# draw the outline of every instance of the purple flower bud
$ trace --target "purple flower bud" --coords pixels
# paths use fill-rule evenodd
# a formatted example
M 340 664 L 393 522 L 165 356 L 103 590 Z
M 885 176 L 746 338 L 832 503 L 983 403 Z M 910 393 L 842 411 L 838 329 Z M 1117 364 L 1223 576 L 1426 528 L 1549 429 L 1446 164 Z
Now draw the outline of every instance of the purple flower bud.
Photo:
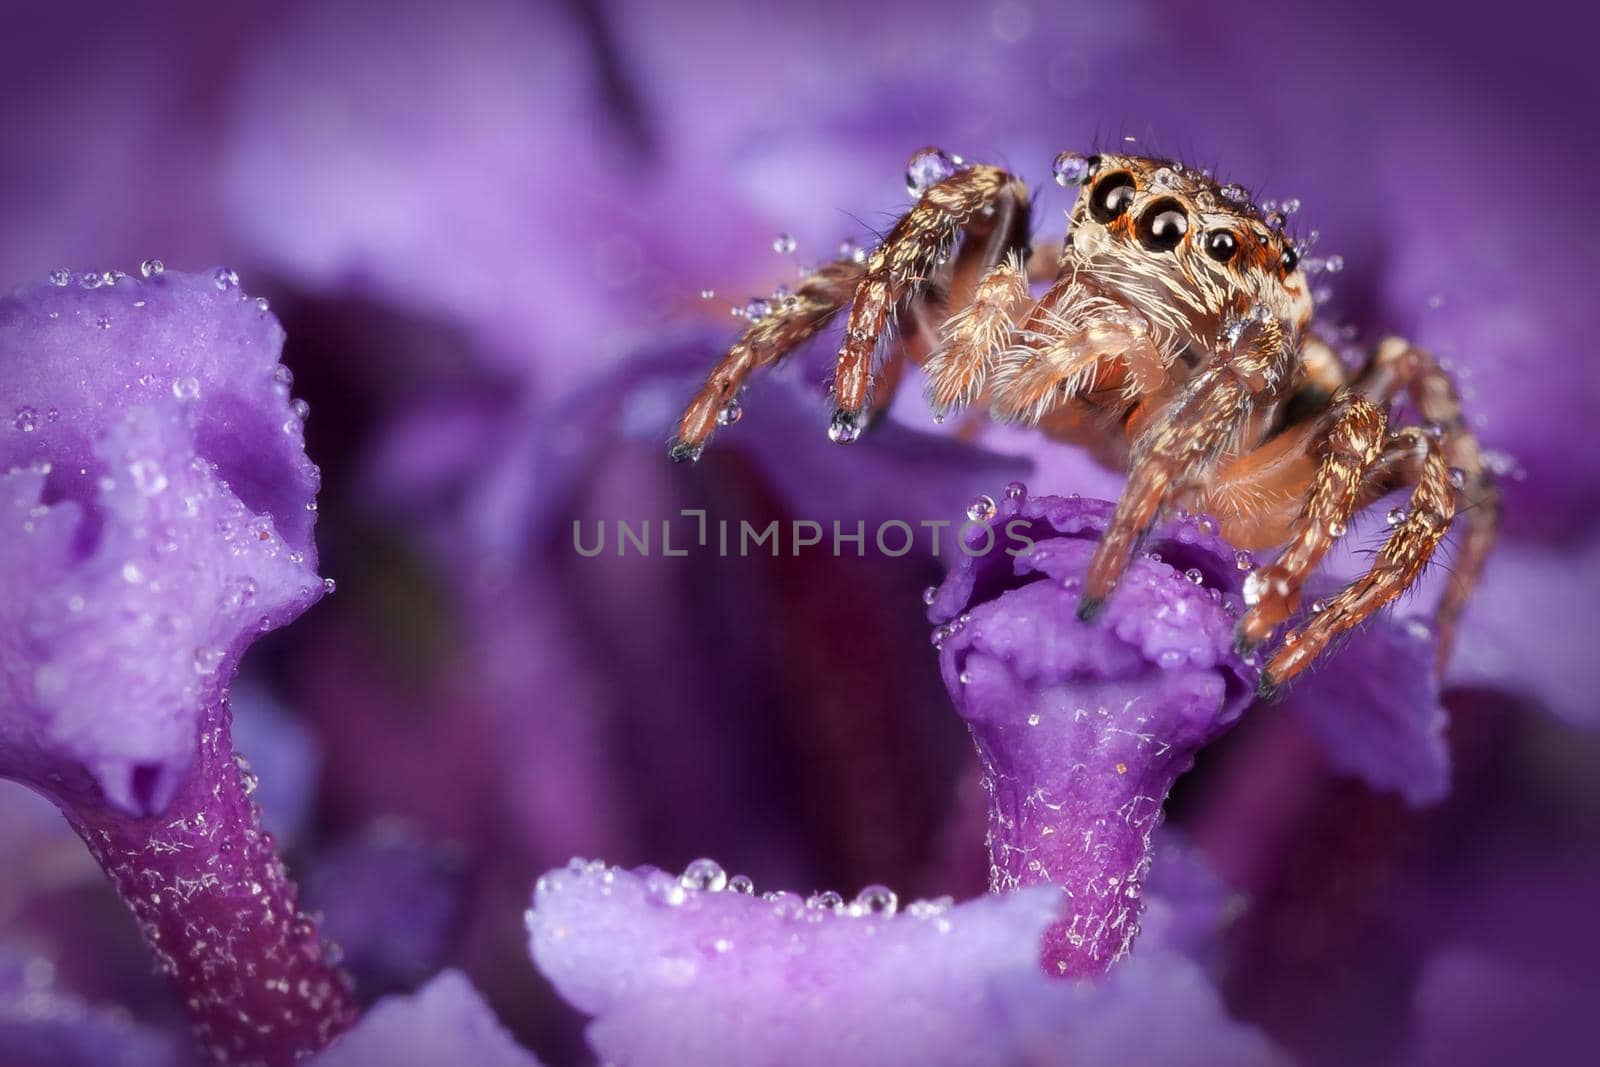
M 1067 899 L 1066 913 L 1046 934 L 1042 957 L 1048 973 L 1075 976 L 1099 973 L 1128 952 L 1137 933 L 1143 886 L 1151 861 L 1151 836 L 1173 783 L 1192 764 L 1195 753 L 1234 723 L 1252 696 L 1256 671 L 1233 651 L 1234 623 L 1241 604 L 1235 555 L 1205 519 L 1175 522 L 1155 532 L 1092 624 L 1078 619 L 1080 582 L 1113 507 L 1107 503 L 1008 493 L 989 520 L 995 538 L 970 533 L 967 554 L 939 590 L 931 608 L 946 686 L 977 742 L 990 799 L 991 892 L 1044 883 L 1059 885 Z

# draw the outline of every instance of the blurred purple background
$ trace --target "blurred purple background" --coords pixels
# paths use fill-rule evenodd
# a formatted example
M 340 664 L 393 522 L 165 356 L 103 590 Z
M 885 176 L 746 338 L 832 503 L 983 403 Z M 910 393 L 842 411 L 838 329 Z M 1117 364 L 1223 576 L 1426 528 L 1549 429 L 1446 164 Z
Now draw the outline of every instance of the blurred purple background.
M 888 3 L 884 4 L 400 3 L 77 5 L 14 12 L 0 46 L 0 285 L 62 268 L 133 271 L 148 256 L 189 271 L 227 263 L 280 317 L 322 483 L 317 540 L 337 593 L 251 653 L 234 695 L 241 739 L 290 862 L 369 1000 L 460 965 L 518 1037 L 555 1063 L 578 1057 L 577 1023 L 528 962 L 520 921 L 533 877 L 576 854 L 673 868 L 707 854 L 767 885 L 844 890 L 884 881 L 906 896 L 979 893 L 986 876 L 977 763 L 940 683 L 919 593 L 944 574 L 934 558 L 577 558 L 571 520 L 658 518 L 701 507 L 714 519 L 949 517 L 1021 473 L 1037 492 L 1107 493 L 1105 476 L 1016 435 L 956 448 L 909 405 L 853 451 L 829 445 L 817 360 L 751 392 L 747 416 L 691 468 L 666 464 L 669 416 L 739 325 L 728 313 L 905 208 L 904 160 L 926 143 L 1014 169 L 1038 191 L 1037 232 L 1059 236 L 1068 196 L 1047 181 L 1054 154 L 1126 138 L 1303 206 L 1294 222 L 1345 261 L 1326 311 L 1357 342 L 1400 330 L 1433 347 L 1459 371 L 1483 439 L 1520 468 L 1506 486 L 1508 532 L 1447 689 L 1452 793 L 1425 809 L 1332 772 L 1285 706 L 1257 707 L 1180 782 L 1169 815 L 1239 897 L 1213 966 L 1229 1009 L 1311 1063 L 1440 1062 L 1495 1035 L 1517 1046 L 1527 1017 L 1496 992 L 1549 978 L 1592 993 L 1600 944 L 1600 796 L 1592 645 L 1600 494 L 1593 290 L 1597 255 L 1583 190 L 1597 168 L 1588 39 L 1563 10 L 1434 4 Z M 118 901 L 44 802 L 0 782 L 0 942 L 51 958 L 68 989 L 160 1023 L 177 1017 Z

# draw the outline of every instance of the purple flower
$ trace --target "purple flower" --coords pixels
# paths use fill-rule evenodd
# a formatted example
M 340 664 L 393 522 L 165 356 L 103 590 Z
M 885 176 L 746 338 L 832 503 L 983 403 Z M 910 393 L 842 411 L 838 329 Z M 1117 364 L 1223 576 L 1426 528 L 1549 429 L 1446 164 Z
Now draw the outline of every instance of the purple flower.
M 1038 940 L 1061 906 L 1061 896 L 1039 888 L 952 905 L 947 901 L 917 901 L 900 908 L 888 888 L 867 887 L 849 904 L 836 894 L 754 893 L 748 879 L 730 878 L 710 860 L 700 860 L 679 876 L 648 868 L 632 871 L 579 861 L 541 877 L 527 918 L 534 960 L 568 1000 L 594 1018 L 587 1037 L 602 1060 L 647 1065 L 698 1062 L 888 1064 L 1009 1064 L 1021 1062 L 1109 1062 L 1109 1054 L 1130 1065 L 1273 1063 L 1276 1055 L 1261 1035 L 1228 1019 L 1216 995 L 1192 962 L 1175 953 L 1153 949 L 1149 967 L 1136 958 L 1100 986 L 1053 981 L 1038 967 Z
M 158 967 L 176 981 L 198 1039 L 216 1056 L 275 1065 L 321 1045 L 349 1019 L 344 983 L 326 961 L 249 796 L 254 781 L 231 752 L 227 688 L 241 654 L 257 636 L 293 618 L 322 595 L 310 533 L 317 472 L 304 455 L 301 423 L 277 360 L 283 333 L 262 304 L 243 295 L 231 270 L 183 276 L 150 269 L 143 280 L 112 273 L 60 274 L 0 302 L 0 394 L 15 409 L 2 441 L 5 606 L 0 631 L 8 698 L 0 708 L 0 771 L 55 800 L 134 913 Z
M 990 892 L 1043 883 L 1059 885 L 1067 900 L 1062 919 L 1050 928 L 1042 952 L 1049 971 L 1074 976 L 1097 974 L 1128 953 L 1137 933 L 1140 900 L 1165 797 L 1199 750 L 1233 723 L 1253 696 L 1257 670 L 1233 652 L 1235 620 L 1242 609 L 1239 567 L 1210 519 L 1186 519 L 1151 535 L 1147 557 L 1134 561 L 1093 625 L 1077 619 L 1079 589 L 1095 545 L 1110 519 L 1113 504 L 1051 497 L 1029 499 L 1021 484 L 1013 484 L 997 507 L 985 497 L 986 524 L 967 531 L 967 552 L 930 605 L 945 684 L 977 743 L 989 796 Z
M 468 979 L 457 971 L 447 969 L 411 995 L 387 997 L 377 1002 L 350 1031 L 321 1053 L 308 1060 L 309 1067 L 439 1067 L 448 1063 L 481 1067 L 538 1067 L 539 1060 L 521 1047 L 505 1031 Z

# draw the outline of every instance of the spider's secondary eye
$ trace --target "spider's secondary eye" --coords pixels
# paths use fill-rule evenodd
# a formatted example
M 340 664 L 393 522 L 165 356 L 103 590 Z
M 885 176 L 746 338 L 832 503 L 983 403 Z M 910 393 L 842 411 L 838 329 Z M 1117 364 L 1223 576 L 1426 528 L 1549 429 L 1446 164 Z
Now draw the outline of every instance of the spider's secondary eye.
M 1103 178 L 1095 188 L 1090 203 L 1090 213 L 1097 222 L 1106 223 L 1126 212 L 1134 199 L 1135 185 L 1132 176 L 1125 172 L 1117 172 Z
M 1299 263 L 1300 257 L 1298 250 L 1292 246 L 1285 249 L 1281 258 L 1281 265 L 1285 273 L 1290 273 L 1294 271 Z
M 1206 252 L 1215 260 L 1219 262 L 1228 262 L 1236 253 L 1238 249 L 1238 241 L 1232 233 L 1226 230 L 1217 230 L 1206 235 L 1204 245 Z
M 1167 199 L 1158 201 L 1145 212 L 1140 225 L 1141 242 L 1148 248 L 1156 251 L 1171 251 L 1181 242 L 1189 226 L 1188 219 L 1180 203 L 1174 200 Z

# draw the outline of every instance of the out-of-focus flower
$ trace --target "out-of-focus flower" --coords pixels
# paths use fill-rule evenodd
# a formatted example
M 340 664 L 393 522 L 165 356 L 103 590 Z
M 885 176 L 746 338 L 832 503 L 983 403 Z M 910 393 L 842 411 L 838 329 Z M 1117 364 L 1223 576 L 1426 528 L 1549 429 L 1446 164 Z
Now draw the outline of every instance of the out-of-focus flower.
M 568 1000 L 595 1018 L 587 1034 L 595 1053 L 607 1061 L 665 1065 L 695 1062 L 889 1064 L 1101 1063 L 1154 1065 L 1276 1063 L 1272 1047 L 1257 1033 L 1228 1019 L 1217 996 L 1192 961 L 1153 945 L 1149 967 L 1137 958 L 1099 985 L 1061 983 L 1039 969 L 1038 940 L 1064 903 L 1055 891 L 1034 889 L 952 905 L 947 901 L 917 901 L 901 908 L 885 886 L 867 887 L 849 904 L 836 894 L 755 893 L 747 879 L 731 879 L 715 863 L 702 859 L 677 876 L 655 869 L 626 870 L 578 861 L 541 878 L 527 919 L 535 961 Z
M 135 1024 L 118 1009 L 96 1008 L 55 987 L 55 968 L 48 960 L 0 949 L 0 1061 L 11 1067 L 178 1067 L 186 1061 L 177 1035 Z
M 447 1064 L 477 1067 L 539 1067 L 538 1059 L 516 1044 L 466 977 L 457 971 L 447 969 L 411 995 L 386 997 L 368 1010 L 357 1024 L 325 1050 L 308 1061 L 308 1067 L 442 1067 Z
M 12 424 L 1 433 L 5 605 L 0 610 L 0 649 L 9 695 L 0 709 L 0 773 L 26 783 L 55 800 L 132 910 L 159 969 L 175 978 L 198 1039 L 216 1056 L 275 1065 L 323 1045 L 350 1017 L 343 983 L 328 963 L 249 797 L 255 780 L 230 749 L 227 687 L 241 654 L 256 637 L 296 616 L 322 594 L 311 536 L 317 471 L 304 454 L 300 421 L 277 361 L 283 334 L 263 304 L 244 296 L 231 270 L 198 275 L 164 274 L 151 265 L 140 280 L 113 273 L 59 274 L 0 302 L 0 390 Z

